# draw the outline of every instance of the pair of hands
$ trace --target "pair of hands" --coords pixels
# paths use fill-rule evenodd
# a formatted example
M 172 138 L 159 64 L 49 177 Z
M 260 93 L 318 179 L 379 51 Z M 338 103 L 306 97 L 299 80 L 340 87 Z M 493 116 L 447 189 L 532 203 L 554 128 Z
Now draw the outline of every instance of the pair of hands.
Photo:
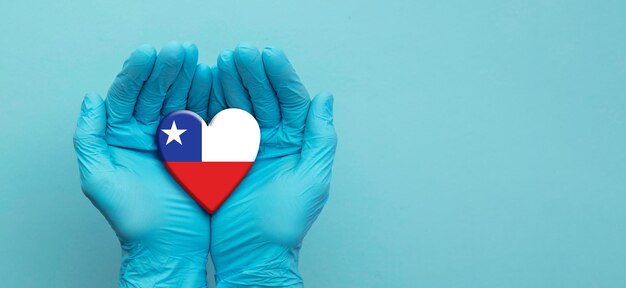
M 298 256 L 303 238 L 319 214 L 327 198 L 336 144 L 336 136 L 333 124 L 332 95 L 323 92 L 310 100 L 308 93 L 284 53 L 277 48 L 267 48 L 261 51 L 250 45 L 240 45 L 233 51 L 222 51 L 216 68 L 197 63 L 198 51 L 194 44 L 167 43 L 158 54 L 151 46 L 142 46 L 132 53 L 111 86 L 105 100 L 96 94 L 87 94 L 83 102 L 74 138 L 83 191 L 106 218 L 119 238 L 123 253 L 120 275 L 120 287 L 206 287 L 206 262 L 210 251 L 216 273 L 217 287 L 300 287 L 303 283 L 298 271 Z M 172 178 L 158 158 L 155 136 L 160 119 L 173 111 L 186 109 L 195 112 L 207 121 L 225 108 L 241 108 L 255 116 L 261 129 L 261 142 L 257 160 L 243 181 L 213 216 L 204 212 Z

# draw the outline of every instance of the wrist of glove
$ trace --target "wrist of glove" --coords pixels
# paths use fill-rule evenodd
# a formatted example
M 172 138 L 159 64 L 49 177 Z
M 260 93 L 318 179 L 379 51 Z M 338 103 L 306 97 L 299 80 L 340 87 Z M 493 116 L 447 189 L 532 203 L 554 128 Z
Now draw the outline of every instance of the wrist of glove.
M 170 255 L 144 247 L 141 245 L 122 245 L 123 257 L 120 272 L 119 287 L 131 287 L 135 288 L 152 287 L 187 287 L 200 288 L 207 287 L 206 274 L 207 255 L 203 253 L 188 255 Z
M 282 255 L 271 260 L 264 259 L 258 263 L 250 263 L 244 267 L 216 267 L 216 273 L 215 278 L 217 288 L 246 287 L 295 287 L 293 288 L 303 287 L 303 281 L 298 270 L 298 252 L 291 250 L 284 253 L 287 255 Z

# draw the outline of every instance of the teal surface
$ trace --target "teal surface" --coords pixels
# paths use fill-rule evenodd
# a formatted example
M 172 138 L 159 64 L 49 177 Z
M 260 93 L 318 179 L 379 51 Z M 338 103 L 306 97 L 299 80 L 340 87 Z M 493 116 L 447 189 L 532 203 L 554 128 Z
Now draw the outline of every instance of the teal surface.
M 335 93 L 335 124 L 340 136 L 330 200 L 304 242 L 300 265 L 306 287 L 626 287 L 626 2 L 622 1 L 377 1 L 67 1 L 1 1 L 0 6 L 0 128 L 0 287 L 115 287 L 121 253 L 113 231 L 80 190 L 72 136 L 83 95 L 90 90 L 104 94 L 127 55 L 140 44 L 149 43 L 159 47 L 171 40 L 197 42 L 202 62 L 214 64 L 219 51 L 242 42 L 281 47 L 286 51 L 312 93 L 327 89 Z

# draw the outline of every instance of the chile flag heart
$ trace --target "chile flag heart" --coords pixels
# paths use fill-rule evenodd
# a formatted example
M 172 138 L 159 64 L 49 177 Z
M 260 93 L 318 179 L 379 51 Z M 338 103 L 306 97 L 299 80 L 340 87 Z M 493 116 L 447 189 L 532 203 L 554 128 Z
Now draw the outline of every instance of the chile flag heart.
M 213 214 L 243 179 L 254 162 L 259 148 L 260 138 L 260 129 L 254 117 L 242 109 L 229 108 L 219 112 L 207 126 L 202 118 L 190 111 L 183 110 L 174 112 L 162 119 L 158 129 L 158 147 L 165 166 L 179 184 L 209 213 Z

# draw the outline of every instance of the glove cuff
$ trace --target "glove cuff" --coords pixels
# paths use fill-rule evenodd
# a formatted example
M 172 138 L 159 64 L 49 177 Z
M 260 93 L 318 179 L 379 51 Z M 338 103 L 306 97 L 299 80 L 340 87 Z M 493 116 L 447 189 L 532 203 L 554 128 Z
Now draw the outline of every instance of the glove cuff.
M 165 255 L 141 248 L 140 252 L 134 251 L 128 251 L 123 249 L 124 253 L 120 270 L 119 287 L 185 287 L 202 288 L 207 287 L 206 274 L 207 255 L 187 255 L 183 256 L 173 255 Z
M 234 273 L 223 273 L 215 275 L 216 285 L 217 288 L 246 287 L 288 287 L 299 288 L 303 287 L 303 281 L 297 269 L 282 269 L 261 268 L 257 269 L 245 270 Z

